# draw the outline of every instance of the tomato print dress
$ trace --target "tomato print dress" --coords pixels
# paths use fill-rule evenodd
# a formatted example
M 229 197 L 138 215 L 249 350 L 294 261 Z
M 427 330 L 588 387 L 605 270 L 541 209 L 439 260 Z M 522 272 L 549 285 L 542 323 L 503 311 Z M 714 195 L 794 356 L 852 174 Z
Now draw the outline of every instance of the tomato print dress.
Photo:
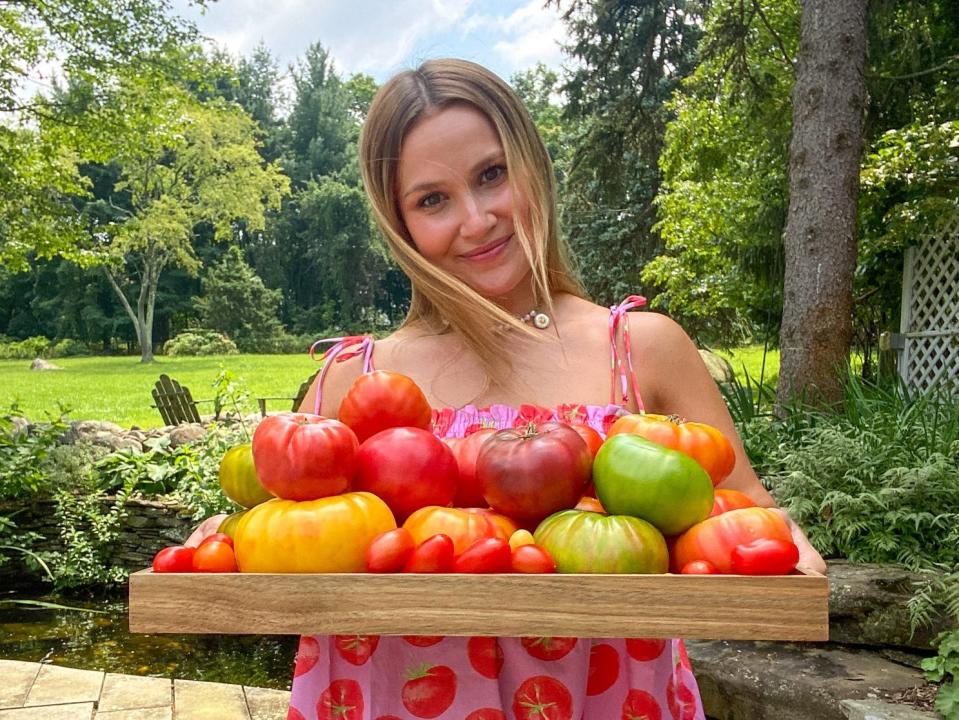
M 288 720 L 523 720 L 705 720 L 701 699 L 682 640 L 550 637 L 337 636 L 302 636 L 296 657 Z M 627 393 L 631 390 L 642 408 L 629 352 L 627 311 L 645 304 L 643 297 L 631 296 L 610 310 L 610 329 L 612 392 L 609 406 L 565 405 L 551 409 L 531 405 L 448 408 L 433 411 L 434 432 L 441 437 L 461 437 L 482 426 L 506 428 L 549 419 L 584 421 L 605 436 L 610 424 L 625 411 Z M 329 361 L 336 359 L 334 349 L 361 346 L 343 357 L 364 353 L 364 371 L 372 369 L 372 338 L 341 338 L 327 355 Z M 621 363 L 616 339 L 622 324 L 627 357 Z M 618 389 L 622 400 L 614 403 Z

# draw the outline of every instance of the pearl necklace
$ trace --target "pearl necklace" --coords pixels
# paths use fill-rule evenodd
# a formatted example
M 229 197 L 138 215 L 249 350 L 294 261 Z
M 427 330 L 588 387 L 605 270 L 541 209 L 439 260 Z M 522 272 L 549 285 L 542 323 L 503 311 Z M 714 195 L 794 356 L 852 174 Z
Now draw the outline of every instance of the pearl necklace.
M 521 322 L 531 324 L 538 329 L 543 330 L 547 329 L 551 323 L 550 317 L 544 313 L 534 309 L 519 318 Z

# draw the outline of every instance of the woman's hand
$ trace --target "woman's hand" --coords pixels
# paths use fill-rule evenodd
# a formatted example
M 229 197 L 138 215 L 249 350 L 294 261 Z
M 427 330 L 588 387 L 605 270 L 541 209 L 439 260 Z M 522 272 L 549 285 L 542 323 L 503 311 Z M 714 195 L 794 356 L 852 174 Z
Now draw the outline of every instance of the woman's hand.
M 793 540 L 799 550 L 799 560 L 796 569 L 810 571 L 823 575 L 827 572 L 826 563 L 818 552 L 810 543 L 804 532 L 786 512 L 779 508 L 770 508 L 785 520 L 789 526 Z
M 225 513 L 212 516 L 201 523 L 191 534 L 185 542 L 184 545 L 188 547 L 196 547 L 207 537 L 216 533 L 220 525 L 227 516 Z

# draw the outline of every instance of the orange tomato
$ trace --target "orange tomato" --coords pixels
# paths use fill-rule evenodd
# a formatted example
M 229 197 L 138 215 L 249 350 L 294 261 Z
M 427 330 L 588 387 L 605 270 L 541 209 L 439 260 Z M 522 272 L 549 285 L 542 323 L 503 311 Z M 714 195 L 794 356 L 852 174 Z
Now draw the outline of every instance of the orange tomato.
M 677 450 L 690 456 L 706 470 L 715 486 L 728 476 L 735 464 L 735 453 L 728 439 L 715 427 L 702 423 L 686 421 L 675 416 L 639 413 L 620 417 L 610 428 L 607 438 L 622 433 L 636 434 L 671 449 Z
M 732 572 L 732 553 L 737 546 L 749 543 L 759 538 L 780 540 L 792 542 L 791 532 L 785 520 L 772 510 L 758 506 L 732 510 L 704 520 L 678 536 L 672 549 L 671 562 L 674 572 L 679 572 L 690 563 L 703 560 L 710 562 L 721 573 L 727 574 Z
M 491 511 L 473 508 L 466 509 L 429 506 L 413 512 L 402 525 L 410 532 L 417 546 L 434 535 L 441 534 L 449 536 L 453 541 L 455 555 L 459 555 L 478 540 L 488 538 L 499 538 L 507 541 L 518 528 L 509 518 Z
M 237 565 L 234 550 L 228 543 L 220 540 L 212 540 L 201 543 L 194 552 L 192 560 L 192 567 L 194 572 L 237 572 Z
M 250 509 L 239 523 L 234 536 L 238 565 L 241 572 L 319 573 L 334 572 L 364 572 L 366 568 L 365 556 L 368 547 L 377 536 L 396 527 L 394 517 L 384 502 L 373 494 L 364 492 L 351 492 L 307 501 L 273 499 Z
M 714 505 L 709 517 L 712 517 L 731 510 L 749 507 L 755 507 L 756 503 L 747 495 L 739 491 L 728 489 L 716 489 L 714 492 Z

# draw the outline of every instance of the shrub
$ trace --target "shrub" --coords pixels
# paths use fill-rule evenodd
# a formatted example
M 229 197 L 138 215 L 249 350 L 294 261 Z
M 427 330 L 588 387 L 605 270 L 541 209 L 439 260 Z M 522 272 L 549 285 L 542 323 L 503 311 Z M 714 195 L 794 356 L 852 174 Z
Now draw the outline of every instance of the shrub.
M 41 336 L 36 336 L 20 341 L 14 341 L 0 342 L 0 359 L 33 359 L 39 357 L 49 357 L 51 343 L 48 338 Z
M 58 341 L 50 348 L 49 357 L 60 357 L 83 356 L 91 354 L 89 346 L 85 342 L 69 338 L 65 338 Z
M 223 334 L 211 330 L 193 329 L 179 334 L 165 345 L 165 354 L 172 356 L 189 356 L 235 354 L 239 352 L 235 343 Z

